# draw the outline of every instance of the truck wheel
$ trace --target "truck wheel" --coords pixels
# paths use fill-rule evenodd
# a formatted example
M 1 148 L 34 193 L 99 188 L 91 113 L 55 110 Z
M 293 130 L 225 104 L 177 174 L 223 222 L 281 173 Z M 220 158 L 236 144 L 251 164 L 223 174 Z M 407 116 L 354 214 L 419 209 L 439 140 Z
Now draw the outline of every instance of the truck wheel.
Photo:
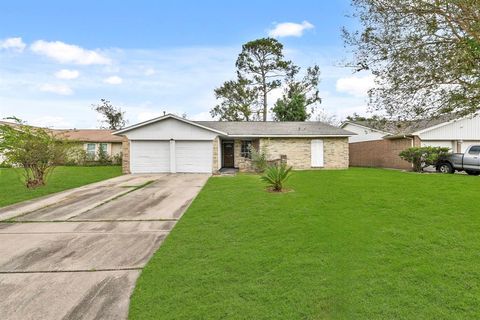
M 465 172 L 469 175 L 477 176 L 480 175 L 480 172 L 478 171 L 465 170 L 467 171 Z
M 448 174 L 454 173 L 454 170 L 452 166 L 448 163 L 443 163 L 439 165 L 437 170 L 439 171 L 437 172 Z

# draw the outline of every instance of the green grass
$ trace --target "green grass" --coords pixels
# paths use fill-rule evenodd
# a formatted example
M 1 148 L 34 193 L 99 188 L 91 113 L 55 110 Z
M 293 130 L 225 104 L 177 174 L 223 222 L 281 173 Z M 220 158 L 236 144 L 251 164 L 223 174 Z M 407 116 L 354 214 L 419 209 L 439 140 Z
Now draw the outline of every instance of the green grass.
M 325 171 L 295 172 L 288 184 L 295 192 L 279 194 L 267 193 L 257 176 L 241 175 L 234 177 L 211 178 L 187 212 L 142 272 L 132 298 L 129 319 L 480 319 L 480 178 L 461 175 L 430 175 L 371 169 L 351 169 L 347 171 Z
M 104 166 L 76 167 L 70 166 L 68 167 L 58 167 L 53 172 L 45 186 L 30 190 L 25 187 L 22 182 L 21 169 L 4 168 L 0 168 L 0 207 L 35 198 L 61 191 L 81 186 L 87 184 L 107 179 L 121 175 L 121 166 Z

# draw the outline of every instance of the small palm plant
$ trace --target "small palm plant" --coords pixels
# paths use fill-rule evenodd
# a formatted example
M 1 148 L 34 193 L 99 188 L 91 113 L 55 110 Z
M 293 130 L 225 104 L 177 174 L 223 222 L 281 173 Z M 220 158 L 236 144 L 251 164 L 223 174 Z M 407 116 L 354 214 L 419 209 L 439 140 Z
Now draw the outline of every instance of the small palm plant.
M 269 166 L 261 177 L 263 181 L 267 182 L 272 191 L 281 192 L 284 188 L 284 184 L 291 174 L 292 167 L 287 167 L 286 163 L 281 163 L 283 164 Z

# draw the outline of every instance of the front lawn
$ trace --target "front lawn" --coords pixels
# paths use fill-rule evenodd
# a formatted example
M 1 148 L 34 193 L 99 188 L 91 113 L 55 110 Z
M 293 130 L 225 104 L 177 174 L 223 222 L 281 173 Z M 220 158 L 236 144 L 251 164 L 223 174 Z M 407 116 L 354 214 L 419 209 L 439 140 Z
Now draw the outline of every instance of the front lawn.
M 480 319 L 480 202 L 479 198 L 480 178 L 462 175 L 419 174 L 385 170 L 356 168 L 344 171 L 325 171 L 295 172 L 288 185 L 294 192 L 278 194 L 264 192 L 264 186 L 257 176 L 212 177 L 187 212 L 141 274 L 132 298 L 129 315 L 132 319 Z
M 21 179 L 21 169 L 4 168 L 0 168 L 0 207 L 26 200 L 77 187 L 87 184 L 107 179 L 121 175 L 121 166 L 106 166 L 76 167 L 70 166 L 68 167 L 59 167 L 54 170 L 48 181 L 46 186 L 30 190 L 23 185 Z

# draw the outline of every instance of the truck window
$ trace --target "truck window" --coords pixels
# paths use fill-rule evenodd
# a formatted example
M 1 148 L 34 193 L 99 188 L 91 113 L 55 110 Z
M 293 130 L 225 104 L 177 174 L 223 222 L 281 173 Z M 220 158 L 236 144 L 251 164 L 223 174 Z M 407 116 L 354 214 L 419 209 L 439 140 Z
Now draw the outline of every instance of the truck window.
M 472 146 L 469 151 L 468 153 L 474 155 L 476 155 L 480 154 L 480 146 Z

